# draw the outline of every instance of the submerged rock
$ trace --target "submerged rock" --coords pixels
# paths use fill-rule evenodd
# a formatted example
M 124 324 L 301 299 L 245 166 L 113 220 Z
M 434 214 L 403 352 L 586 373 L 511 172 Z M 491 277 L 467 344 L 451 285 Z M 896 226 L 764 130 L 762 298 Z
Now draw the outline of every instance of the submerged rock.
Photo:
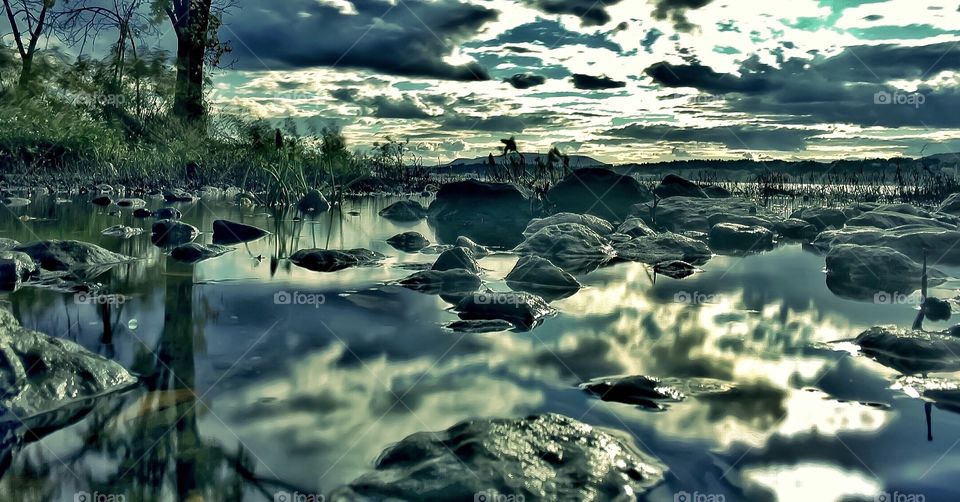
M 674 174 L 668 174 L 662 180 L 658 186 L 654 188 L 654 192 L 659 198 L 680 197 L 685 197 L 708 198 L 707 194 L 695 183 L 679 176 Z
M 499 319 L 509 321 L 519 328 L 531 329 L 537 325 L 548 315 L 552 313 L 552 309 L 541 297 L 527 293 L 505 292 L 482 292 L 466 297 L 457 304 L 456 309 L 462 319 Z
M 596 216 L 570 213 L 560 213 L 544 218 L 535 218 L 529 223 L 523 233 L 524 237 L 529 237 L 545 227 L 565 223 L 574 223 L 586 226 L 595 232 L 599 235 L 608 235 L 614 231 L 614 227 L 607 221 Z
M 174 248 L 171 252 L 171 257 L 178 261 L 191 264 L 223 255 L 234 250 L 230 247 L 216 244 L 209 244 L 189 243 Z
M 555 206 L 558 211 L 582 214 L 591 214 L 612 221 L 622 221 L 629 213 L 632 205 L 653 200 L 653 194 L 632 177 L 618 174 L 606 168 L 583 168 L 574 171 L 566 176 L 546 193 L 546 199 Z
M 298 203 L 298 209 L 304 213 L 319 213 L 324 212 L 330 209 L 331 205 L 320 191 L 315 189 L 310 189 Z
M 453 295 L 459 293 L 472 293 L 478 290 L 482 283 L 480 278 L 477 274 L 461 268 L 442 271 L 432 270 L 421 271 L 398 281 L 398 284 L 406 288 L 429 294 Z
M 536 255 L 547 259 L 562 268 L 578 271 L 598 266 L 613 257 L 613 249 L 604 239 L 591 229 L 583 225 L 575 223 L 562 223 L 544 227 L 526 238 L 515 250 L 519 253 Z
M 663 382 L 659 378 L 637 375 L 638 376 L 615 377 L 606 377 L 597 379 L 581 384 L 580 388 L 595 395 L 605 401 L 610 401 L 636 405 L 645 408 L 660 409 L 662 403 L 683 401 L 686 397 L 681 391 Z
M 456 239 L 455 246 L 470 250 L 477 259 L 482 258 L 491 254 L 491 250 L 485 246 L 483 246 L 464 236 L 460 236 Z
M 712 225 L 709 218 L 714 217 L 714 222 L 734 221 L 735 218 L 758 217 L 768 221 L 775 221 L 781 218 L 768 210 L 757 206 L 755 203 L 737 198 L 714 199 L 691 197 L 670 197 L 659 201 L 654 209 L 651 204 L 642 204 L 633 207 L 632 214 L 643 219 L 653 227 L 672 232 L 683 232 L 690 231 L 709 232 Z M 722 219 L 718 220 L 717 214 L 723 215 Z
M 453 242 L 459 236 L 465 236 L 483 245 L 506 247 L 513 247 L 522 240 L 522 232 L 531 218 L 531 207 L 527 192 L 513 184 L 505 183 L 486 183 L 474 180 L 442 184 L 435 199 L 428 208 L 428 217 L 432 225 L 436 226 L 438 239 L 442 242 Z
M 130 238 L 141 234 L 144 230 L 141 228 L 137 228 L 121 225 L 114 225 L 103 230 L 100 234 L 123 238 Z
M 770 249 L 774 247 L 773 232 L 761 226 L 748 226 L 735 223 L 719 223 L 712 227 L 709 234 L 709 242 L 712 249 L 730 251 L 757 252 Z
M 520 258 L 513 269 L 509 272 L 505 278 L 506 283 L 511 289 L 530 292 L 552 299 L 563 297 L 575 293 L 583 286 L 570 274 L 556 266 L 547 259 L 536 256 L 528 255 Z
M 253 241 L 262 238 L 270 233 L 255 226 L 224 220 L 215 220 L 213 223 L 213 240 L 215 244 L 228 245 Z
M 618 258 L 625 260 L 653 264 L 677 260 L 692 264 L 701 265 L 705 263 L 712 257 L 712 253 L 707 245 L 700 241 L 674 233 L 668 232 L 651 236 L 639 237 L 623 243 L 618 243 L 614 245 Z
M 51 240 L 47 241 L 40 241 L 18 246 L 14 250 L 26 253 L 44 269 L 51 271 L 65 271 L 77 275 L 89 276 L 103 271 L 115 265 L 133 260 L 133 258 L 109 251 L 97 245 L 73 240 Z
M 15 208 L 27 206 L 31 203 L 30 199 L 23 198 L 19 197 L 4 197 L 2 201 L 3 205 L 8 208 Z
M 379 213 L 380 216 L 390 220 L 405 222 L 409 222 L 418 221 L 426 217 L 427 211 L 418 201 L 410 200 L 403 200 L 392 204 L 383 209 Z
M 493 319 L 495 320 L 463 320 L 455 321 L 446 325 L 447 328 L 462 333 L 487 333 L 513 330 L 514 325 L 507 321 Z
M 641 453 L 610 434 L 565 416 L 554 413 L 523 418 L 477 419 L 462 422 L 442 432 L 423 432 L 412 435 L 385 450 L 376 461 L 374 472 L 360 477 L 333 495 L 332 500 L 497 500 L 510 495 L 519 500 L 633 500 L 663 481 L 666 468 L 654 459 Z
M 194 195 L 181 189 L 171 189 L 163 191 L 163 195 L 164 199 L 168 202 L 193 202 L 196 198 Z
M 889 367 L 908 375 L 932 372 L 949 372 L 960 371 L 960 338 L 951 335 L 947 332 L 930 332 L 918 330 L 905 330 L 890 326 L 878 326 L 865 331 L 856 337 L 855 342 L 864 354 Z
M 188 243 L 194 240 L 201 233 L 195 226 L 175 220 L 161 220 L 154 223 L 152 227 L 152 241 L 157 245 L 162 247 L 171 246 L 176 246 Z
M 159 220 L 180 220 L 182 217 L 182 213 L 175 208 L 169 207 L 162 207 L 153 212 L 152 216 Z
M 138 208 L 133 211 L 133 216 L 137 218 L 148 218 L 153 216 L 153 212 L 145 208 Z
M 51 412 L 82 399 L 95 398 L 109 392 L 121 390 L 134 384 L 136 379 L 120 365 L 108 359 L 90 352 L 73 342 L 23 328 L 9 311 L 0 309 L 0 352 L 3 360 L 0 364 L 0 422 L 18 424 L 25 419 Z M 55 428 L 66 424 L 44 424 Z
M 432 266 L 432 270 L 441 271 L 463 269 L 473 273 L 479 273 L 481 269 L 475 258 L 470 250 L 459 247 L 454 247 L 441 253 L 436 261 Z
M 21 282 L 25 281 L 35 276 L 39 273 L 39 269 L 33 259 L 28 254 L 18 251 L 4 250 L 0 252 L 0 289 L 9 290 L 17 288 Z
M 91 200 L 92 204 L 100 206 L 109 206 L 114 201 L 108 196 L 99 196 Z
M 689 263 L 679 260 L 671 260 L 655 264 L 653 268 L 655 273 L 676 279 L 682 279 L 694 274 L 698 270 L 697 267 Z
M 396 249 L 406 252 L 416 252 L 430 245 L 429 241 L 419 232 L 411 231 L 398 234 L 386 240 L 387 243 Z
M 124 198 L 116 201 L 116 205 L 123 208 L 130 208 L 134 209 L 143 208 L 146 206 L 146 201 L 142 199 L 138 198 Z
M 371 266 L 379 263 L 386 256 L 373 251 L 361 248 L 346 250 L 326 250 L 313 248 L 299 250 L 290 257 L 291 262 L 309 270 L 321 272 L 332 272 L 356 266 Z
M 842 296 L 858 299 L 878 298 L 891 298 L 901 295 L 909 295 L 920 287 L 922 266 L 905 255 L 888 247 L 842 244 L 833 247 L 826 256 L 827 284 L 831 291 Z M 930 284 L 939 284 L 942 274 L 934 269 L 929 269 Z

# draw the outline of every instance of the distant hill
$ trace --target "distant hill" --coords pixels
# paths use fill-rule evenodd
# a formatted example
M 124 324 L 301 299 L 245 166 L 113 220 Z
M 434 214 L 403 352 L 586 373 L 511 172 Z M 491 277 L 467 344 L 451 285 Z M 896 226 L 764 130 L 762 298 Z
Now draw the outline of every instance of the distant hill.
M 478 173 L 485 170 L 487 166 L 488 158 L 486 156 L 474 158 L 459 158 L 449 163 L 438 166 L 437 169 L 447 173 L 463 174 L 468 173 Z M 569 165 L 571 169 L 590 167 L 610 166 L 609 164 L 599 161 L 588 156 L 580 155 L 569 155 Z M 549 154 L 527 153 L 523 153 L 527 167 L 536 167 L 538 159 L 546 165 Z M 498 163 L 502 163 L 506 160 L 502 157 L 495 157 Z

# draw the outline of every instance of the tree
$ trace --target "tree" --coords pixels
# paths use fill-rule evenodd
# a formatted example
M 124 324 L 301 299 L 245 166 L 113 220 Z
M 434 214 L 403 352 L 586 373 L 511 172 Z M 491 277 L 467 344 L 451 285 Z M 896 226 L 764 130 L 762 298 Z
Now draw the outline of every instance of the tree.
M 4 8 L 21 63 L 20 75 L 18 81 L 18 91 L 27 92 L 33 78 L 34 58 L 37 52 L 38 41 L 44 36 L 49 26 L 49 18 L 56 0 L 2 0 Z

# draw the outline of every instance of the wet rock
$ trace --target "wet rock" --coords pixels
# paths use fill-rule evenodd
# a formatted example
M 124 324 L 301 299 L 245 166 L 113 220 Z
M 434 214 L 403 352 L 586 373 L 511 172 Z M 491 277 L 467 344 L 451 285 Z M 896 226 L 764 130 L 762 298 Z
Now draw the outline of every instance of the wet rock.
M 804 220 L 794 218 L 790 218 L 785 220 L 777 222 L 773 224 L 772 230 L 786 239 L 809 240 L 816 238 L 819 232 L 815 226 Z
M 315 189 L 310 189 L 298 203 L 298 209 L 304 213 L 319 213 L 324 212 L 330 209 L 331 205 L 320 191 Z
M 951 372 L 960 370 L 960 338 L 950 335 L 946 332 L 931 332 L 919 330 L 906 330 L 891 326 L 878 326 L 865 331 L 856 337 L 855 342 L 864 354 L 887 366 L 907 375 L 924 374 L 931 372 Z
M 90 200 L 94 205 L 105 206 L 109 206 L 113 202 L 111 198 L 107 196 L 100 196 Z
M 453 248 L 456 246 L 433 244 L 435 245 L 430 245 L 420 250 L 420 254 L 433 255 L 438 255 Z
M 224 220 L 215 220 L 213 223 L 213 241 L 215 244 L 228 245 L 253 241 L 262 238 L 270 233 L 255 226 Z
M 707 220 L 711 228 L 716 225 L 724 223 L 730 223 L 748 226 L 757 226 L 770 229 L 775 225 L 770 219 L 751 215 L 716 213 L 709 216 Z
M 294 264 L 312 271 L 325 272 L 332 272 L 356 266 L 369 266 L 378 264 L 386 256 L 373 251 L 361 248 L 346 250 L 326 250 L 313 248 L 300 250 L 293 254 L 290 259 Z
M 426 217 L 427 211 L 418 201 L 410 200 L 403 200 L 392 204 L 383 209 L 379 213 L 380 216 L 393 221 L 408 222 L 418 221 Z
M 514 325 L 508 321 L 498 320 L 459 320 L 448 324 L 446 327 L 454 331 L 465 333 L 487 333 L 513 330 Z
M 0 369 L 0 422 L 19 424 L 21 420 L 51 412 L 79 400 L 99 397 L 109 392 L 121 390 L 134 384 L 136 379 L 121 366 L 110 360 L 90 352 L 73 342 L 23 328 L 9 311 L 0 309 L 0 352 L 3 362 Z M 50 424 L 45 425 L 55 428 L 66 424 Z
M 428 208 L 428 220 L 436 227 L 438 239 L 442 242 L 453 242 L 459 236 L 465 236 L 483 245 L 505 247 L 513 247 L 522 240 L 522 232 L 531 218 L 531 208 L 527 192 L 513 184 L 503 183 L 486 183 L 474 180 L 442 184 L 435 199 Z
M 406 288 L 429 294 L 443 294 L 472 293 L 478 290 L 482 283 L 480 278 L 477 274 L 461 268 L 442 271 L 432 270 L 421 271 L 399 281 L 398 284 Z
M 695 183 L 679 176 L 673 174 L 669 174 L 662 179 L 658 186 L 654 188 L 654 192 L 659 198 L 680 197 L 685 197 L 708 198 L 707 194 Z
M 122 238 L 130 238 L 141 234 L 144 230 L 141 228 L 136 228 L 123 225 L 114 225 L 103 230 L 100 234 L 104 235 Z
M 480 272 L 480 267 L 473 255 L 471 251 L 460 247 L 454 247 L 440 254 L 433 266 L 431 270 L 440 271 L 463 269 L 476 274 Z
M 575 223 L 562 223 L 544 227 L 526 238 L 523 243 L 516 247 L 515 251 L 522 254 L 533 254 L 549 260 L 561 268 L 578 271 L 604 263 L 613 257 L 613 249 L 604 239 L 591 229 L 583 225 Z
M 131 209 L 144 208 L 146 205 L 146 201 L 142 199 L 136 198 L 124 198 L 116 201 L 116 205 L 122 208 L 133 208 Z
M 882 229 L 889 229 L 906 225 L 912 225 L 928 227 L 938 227 L 951 230 L 956 230 L 956 224 L 920 215 L 889 211 L 873 210 L 847 220 L 846 225 L 853 227 L 874 227 Z
M 674 233 L 668 232 L 651 236 L 639 237 L 624 243 L 619 243 L 614 246 L 618 257 L 624 260 L 640 262 L 650 264 L 654 264 L 676 260 L 698 265 L 705 263 L 712 257 L 712 253 L 705 243 Z
M 175 208 L 167 207 L 163 207 L 158 209 L 152 214 L 156 219 L 161 220 L 180 220 L 182 217 L 182 213 Z
M 658 274 L 664 275 L 676 279 L 682 279 L 694 274 L 698 269 L 692 264 L 679 260 L 671 260 L 669 261 L 661 262 L 654 265 L 653 269 Z
M 75 275 L 80 275 L 87 277 L 97 274 L 115 265 L 131 261 L 130 257 L 109 251 L 97 245 L 73 240 L 49 240 L 34 242 L 16 247 L 14 250 L 26 253 L 44 269 L 50 271 L 65 271 Z
M 153 216 L 153 212 L 145 208 L 138 208 L 133 211 L 133 216 L 137 218 L 148 218 Z
M 507 285 L 514 290 L 531 292 L 550 299 L 555 299 L 571 295 L 579 290 L 582 286 L 573 276 L 555 265 L 548 260 L 537 256 L 528 255 L 520 258 L 514 268 L 509 272 L 505 278 Z
M 0 289 L 9 290 L 17 288 L 21 282 L 26 281 L 39 274 L 39 270 L 33 259 L 25 253 L 17 251 L 4 250 L 0 252 Z
M 646 222 L 640 218 L 633 217 L 626 220 L 616 229 L 616 232 L 620 234 L 625 234 L 631 237 L 651 236 L 657 234 L 654 230 L 650 228 Z
M 171 257 L 178 261 L 191 264 L 220 256 L 234 250 L 230 247 L 216 244 L 210 244 L 188 243 L 172 249 L 171 253 Z
M 641 453 L 618 438 L 591 426 L 558 414 L 545 414 L 522 418 L 476 419 L 462 422 L 442 432 L 423 432 L 411 435 L 384 451 L 376 461 L 374 472 L 360 477 L 333 495 L 331 500 L 482 500 L 497 500 L 509 496 L 519 500 L 632 500 L 639 497 L 662 481 L 666 468 L 656 460 Z
M 856 299 L 876 299 L 877 295 L 884 295 L 892 297 L 898 295 L 909 295 L 920 287 L 922 266 L 905 255 L 888 247 L 842 244 L 833 247 L 826 256 L 827 286 L 836 294 Z M 929 268 L 930 284 L 940 284 L 941 272 Z
M 672 232 L 698 231 L 707 233 L 712 226 L 709 217 L 719 214 L 727 215 L 727 222 L 736 217 L 760 217 L 771 221 L 779 219 L 776 215 L 752 202 L 736 198 L 716 199 L 689 197 L 670 197 L 659 201 L 655 209 L 648 204 L 637 205 L 632 208 L 632 214 L 644 220 L 654 228 L 659 228 Z
M 0 251 L 10 250 L 20 245 L 20 242 L 13 239 L 5 238 L 0 238 Z
M 937 211 L 943 213 L 950 214 L 956 216 L 960 216 L 960 193 L 954 193 L 948 197 L 938 206 Z
M 558 211 L 582 214 L 591 214 L 612 221 L 621 221 L 626 219 L 632 205 L 653 200 L 653 194 L 632 177 L 618 174 L 606 168 L 586 168 L 576 170 L 565 177 L 546 193 L 546 199 L 555 206 Z
M 9 208 L 14 208 L 27 206 L 31 203 L 30 199 L 23 198 L 17 197 L 4 197 L 2 200 L 3 205 Z
M 820 231 L 830 228 L 838 229 L 843 228 L 849 216 L 842 210 L 835 208 L 810 207 L 808 208 L 803 208 L 793 212 L 790 217 L 806 221 L 814 226 Z
M 926 318 L 931 321 L 938 322 L 946 321 L 951 317 L 952 309 L 950 303 L 941 299 L 930 297 L 925 299 L 922 305 L 922 310 Z
M 469 238 L 464 236 L 460 236 L 456 239 L 455 246 L 458 247 L 464 248 L 471 251 L 476 258 L 482 258 L 491 254 L 491 250 L 485 246 L 478 244 Z
M 429 241 L 424 236 L 418 232 L 411 231 L 398 234 L 386 240 L 387 243 L 396 249 L 406 252 L 416 252 L 430 245 Z
M 181 189 L 171 189 L 163 191 L 163 195 L 164 199 L 168 202 L 193 202 L 196 198 L 194 195 Z
M 682 392 L 654 377 L 638 375 L 637 376 L 615 377 L 606 377 L 593 380 L 580 385 L 580 388 L 597 396 L 602 400 L 636 405 L 644 408 L 655 409 L 660 409 L 663 403 L 683 401 L 686 397 Z
M 456 309 L 462 319 L 499 319 L 511 322 L 520 329 L 531 329 L 539 324 L 548 315 L 552 313 L 551 307 L 540 297 L 529 293 L 505 292 L 482 292 L 466 297 L 457 304 Z
M 755 252 L 772 249 L 774 245 L 773 234 L 770 230 L 760 226 L 749 226 L 733 223 L 720 223 L 712 227 L 709 234 L 710 247 L 716 250 L 732 251 Z
M 186 223 L 174 220 L 161 220 L 154 223 L 152 227 L 152 241 L 157 245 L 162 247 L 173 246 L 177 246 L 191 242 L 200 234 L 199 230 L 195 227 Z
M 608 235 L 614 231 L 614 227 L 607 221 L 601 218 L 591 215 L 586 215 L 570 213 L 560 213 L 544 218 L 535 218 L 529 223 L 523 233 L 524 237 L 529 237 L 545 227 L 558 224 L 567 223 L 574 223 L 586 226 L 599 235 Z
M 710 198 L 728 198 L 732 196 L 730 191 L 722 187 L 714 185 L 704 185 L 700 187 L 703 192 Z
M 869 227 L 848 227 L 841 230 L 833 230 L 822 232 L 812 241 L 811 246 L 821 251 L 828 251 L 835 246 L 845 244 L 854 244 L 864 246 L 877 246 L 888 247 L 906 255 L 915 261 L 921 262 L 926 255 L 936 262 L 948 265 L 960 265 L 960 231 L 950 230 L 937 227 L 915 226 L 905 226 L 886 230 Z

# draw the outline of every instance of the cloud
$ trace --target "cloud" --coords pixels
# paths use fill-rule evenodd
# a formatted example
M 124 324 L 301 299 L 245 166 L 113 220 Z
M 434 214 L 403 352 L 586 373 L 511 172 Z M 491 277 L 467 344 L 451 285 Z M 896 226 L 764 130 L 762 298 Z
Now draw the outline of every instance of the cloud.
M 354 88 L 339 88 L 330 91 L 330 95 L 334 98 L 339 101 L 350 103 L 356 102 L 358 95 L 358 90 Z
M 655 6 L 653 13 L 654 17 L 659 20 L 672 20 L 675 30 L 687 32 L 692 31 L 696 26 L 691 24 L 685 15 L 687 11 L 701 8 L 712 2 L 712 0 L 652 0 Z
M 239 69 L 256 69 L 285 70 L 326 66 L 365 69 L 385 74 L 464 81 L 490 80 L 486 69 L 476 63 L 454 65 L 443 61 L 453 47 L 477 34 L 485 24 L 496 19 L 499 13 L 485 7 L 453 0 L 406 0 L 400 5 L 384 0 L 353 0 L 356 14 L 345 14 L 339 8 L 311 0 L 285 0 L 281 3 L 264 0 L 245 0 L 244 5 L 225 21 L 224 37 L 231 39 Z
M 606 134 L 619 138 L 626 138 L 645 141 L 721 143 L 731 150 L 765 150 L 794 151 L 805 150 L 807 138 L 826 132 L 821 130 L 808 130 L 738 125 L 723 127 L 681 127 L 657 124 L 633 124 L 624 127 L 608 130 Z
M 521 73 L 514 75 L 508 79 L 503 80 L 509 83 L 516 89 L 526 89 L 544 84 L 546 82 L 546 78 L 544 76 Z
M 381 95 L 378 95 L 371 100 L 370 104 L 374 109 L 374 116 L 378 118 L 411 119 L 424 119 L 433 117 L 428 112 L 421 108 L 420 104 L 411 98 L 406 96 L 398 100 L 391 99 Z
M 582 25 L 587 26 L 597 26 L 606 24 L 612 20 L 605 8 L 617 4 L 622 0 L 523 0 L 523 2 L 549 14 L 564 14 L 578 16 L 581 20 Z
M 606 76 L 594 76 L 583 74 L 573 74 L 571 78 L 572 78 L 575 88 L 583 90 L 600 90 L 618 88 L 622 88 L 626 86 L 625 82 L 612 79 Z
M 441 120 L 441 124 L 444 129 L 505 133 L 519 133 L 529 128 L 542 127 L 556 123 L 555 117 L 544 114 L 529 113 L 514 115 L 498 115 L 486 117 L 456 114 L 446 114 Z

